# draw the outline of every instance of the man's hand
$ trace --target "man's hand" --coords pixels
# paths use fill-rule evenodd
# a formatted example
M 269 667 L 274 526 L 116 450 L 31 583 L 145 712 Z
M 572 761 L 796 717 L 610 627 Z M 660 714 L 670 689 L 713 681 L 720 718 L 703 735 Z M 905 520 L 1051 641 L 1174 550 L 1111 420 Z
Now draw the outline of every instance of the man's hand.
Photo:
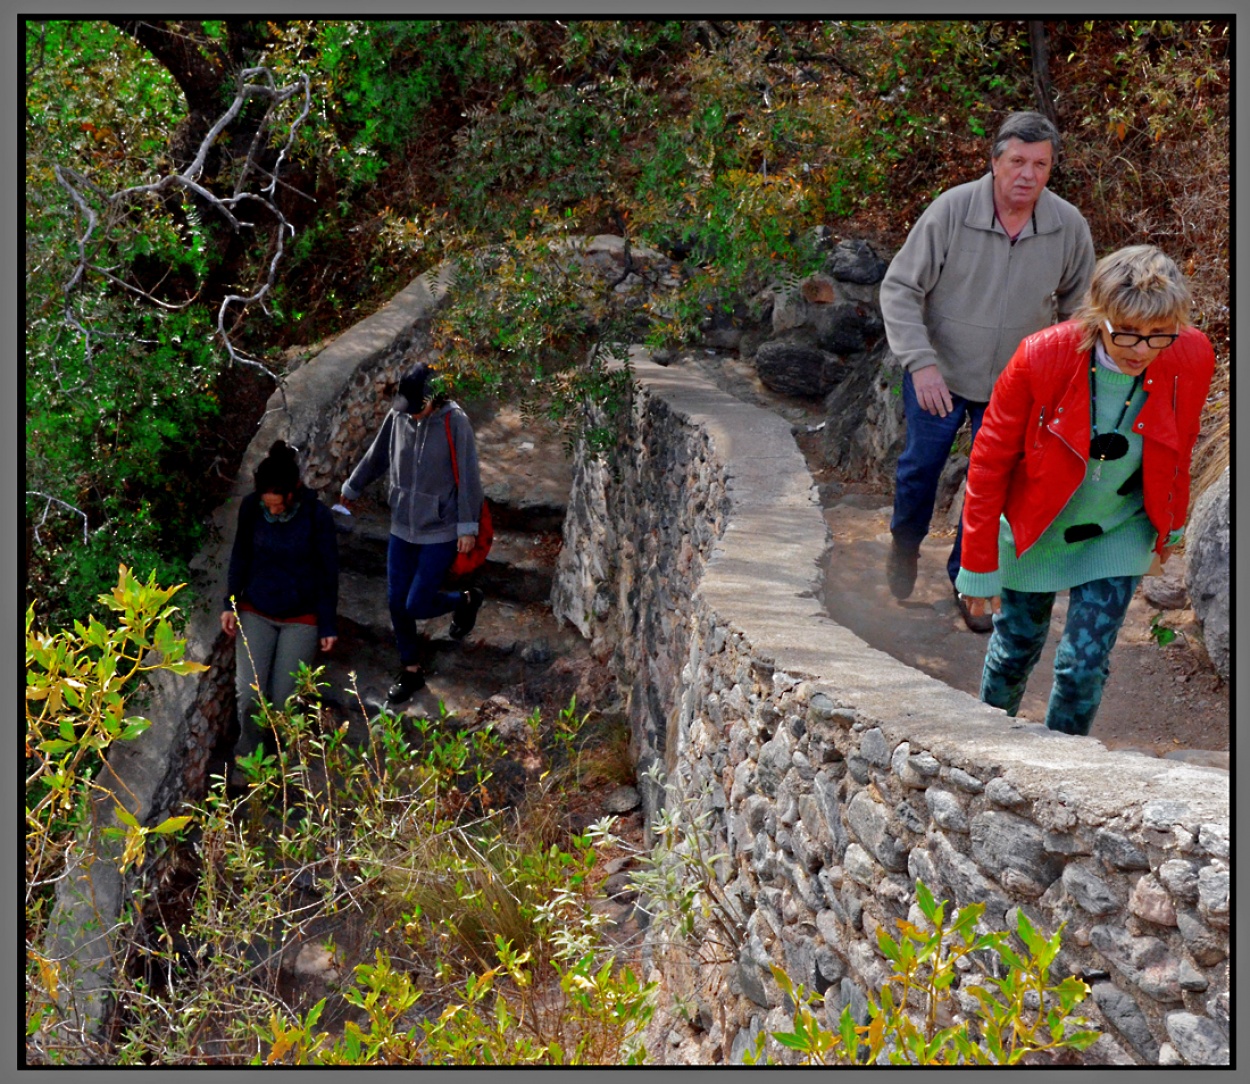
M 473 550 L 477 536 L 475 535 L 462 535 L 458 537 L 457 544 L 457 549 L 460 554 L 467 554 Z
M 337 640 L 336 636 L 319 637 L 319 647 L 322 652 L 327 653 L 332 650 Z
M 936 365 L 929 365 L 911 372 L 914 392 L 920 407 L 931 414 L 945 418 L 953 409 L 953 402 L 949 391 Z
M 222 630 L 227 636 L 232 638 L 236 635 L 237 629 L 237 614 L 232 610 L 226 610 L 221 613 L 220 622 Z

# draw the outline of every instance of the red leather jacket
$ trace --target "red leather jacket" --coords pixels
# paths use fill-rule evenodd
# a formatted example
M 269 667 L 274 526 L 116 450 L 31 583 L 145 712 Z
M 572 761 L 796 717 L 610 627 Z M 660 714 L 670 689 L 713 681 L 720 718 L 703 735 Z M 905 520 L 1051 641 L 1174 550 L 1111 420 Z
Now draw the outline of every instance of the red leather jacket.
M 1090 439 L 1089 351 L 1079 349 L 1082 326 L 1071 320 L 1024 338 L 995 386 L 972 452 L 963 509 L 962 568 L 981 574 L 998 569 L 999 517 L 1006 514 L 1019 555 L 1027 551 L 1047 529 L 1085 479 Z M 1143 486 L 1146 515 L 1159 533 L 1154 550 L 1161 552 L 1171 531 L 1185 524 L 1189 507 L 1191 458 L 1214 369 L 1214 353 L 1209 340 L 1198 330 L 1187 327 L 1173 345 L 1160 353 L 1145 371 L 1144 384 L 1147 398 L 1132 426 L 1143 439 Z

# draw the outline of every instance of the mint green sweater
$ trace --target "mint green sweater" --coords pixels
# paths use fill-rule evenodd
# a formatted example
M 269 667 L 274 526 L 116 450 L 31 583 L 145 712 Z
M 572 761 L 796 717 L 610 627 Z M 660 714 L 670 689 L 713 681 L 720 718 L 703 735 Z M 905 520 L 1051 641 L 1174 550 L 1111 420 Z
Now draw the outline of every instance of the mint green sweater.
M 1128 451 L 1121 459 L 1102 461 L 1099 481 L 1092 480 L 1100 461 L 1091 458 L 1084 481 L 1054 521 L 1022 558 L 1018 558 L 1010 526 L 1005 517 L 1000 520 L 999 567 L 997 572 L 973 573 L 960 569 L 955 588 L 971 598 L 1000 596 L 1002 587 L 1025 592 L 1053 592 L 1111 576 L 1141 576 L 1151 565 L 1156 532 L 1145 513 L 1141 481 L 1142 439 L 1131 426 L 1146 398 L 1144 389 L 1138 385 L 1117 430 L 1128 439 Z M 1100 364 L 1095 369 L 1098 434 L 1109 434 L 1114 430 L 1134 378 Z

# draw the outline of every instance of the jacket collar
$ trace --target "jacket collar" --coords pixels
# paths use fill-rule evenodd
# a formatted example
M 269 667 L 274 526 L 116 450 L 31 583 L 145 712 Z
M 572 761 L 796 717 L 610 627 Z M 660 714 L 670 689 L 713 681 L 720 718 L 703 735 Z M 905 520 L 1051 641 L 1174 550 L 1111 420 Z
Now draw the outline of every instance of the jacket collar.
M 1134 429 L 1144 436 L 1173 448 L 1180 448 L 1175 414 L 1171 407 L 1171 390 L 1176 374 L 1175 366 L 1165 363 L 1161 357 L 1147 369 L 1143 385 L 1147 397 L 1134 422 Z M 1084 448 L 1087 457 L 1090 434 L 1090 406 L 1088 351 L 1082 351 L 1083 362 L 1074 372 L 1057 405 L 1061 413 L 1049 428 L 1075 449 Z
M 432 423 L 436 420 L 441 420 L 444 415 L 459 407 L 453 400 L 448 400 L 445 404 L 435 409 L 426 419 L 422 419 L 422 422 L 428 422 Z M 423 423 L 415 421 L 411 414 L 392 410 L 392 412 L 407 420 L 411 424 L 415 426 Z
M 983 177 L 975 181 L 964 223 L 967 227 L 1005 234 L 995 214 L 993 195 L 993 174 L 987 171 Z M 1047 188 L 1043 188 L 1033 212 L 1037 235 L 1056 232 L 1063 228 L 1058 209 L 1058 198 Z

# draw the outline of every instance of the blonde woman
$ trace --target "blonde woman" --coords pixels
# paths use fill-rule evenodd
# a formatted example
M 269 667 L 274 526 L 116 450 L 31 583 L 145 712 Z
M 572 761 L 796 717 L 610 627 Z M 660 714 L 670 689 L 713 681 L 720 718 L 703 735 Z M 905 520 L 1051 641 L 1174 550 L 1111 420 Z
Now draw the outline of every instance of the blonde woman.
M 1098 262 L 1084 303 L 1071 320 L 1024 338 L 994 390 L 971 457 L 963 515 L 964 547 L 955 587 L 972 614 L 994 614 L 982 677 L 981 699 L 1014 715 L 1046 640 L 1056 591 L 1069 590 L 1068 617 L 1056 656 L 1046 726 L 1065 733 L 1088 734 L 1100 703 L 1110 654 L 1136 587 L 1155 559 L 1165 562 L 1182 537 L 1190 500 L 1190 462 L 1215 364 L 1212 345 L 1190 322 L 1191 293 L 1177 265 L 1154 246 L 1140 245 L 1119 250 Z

